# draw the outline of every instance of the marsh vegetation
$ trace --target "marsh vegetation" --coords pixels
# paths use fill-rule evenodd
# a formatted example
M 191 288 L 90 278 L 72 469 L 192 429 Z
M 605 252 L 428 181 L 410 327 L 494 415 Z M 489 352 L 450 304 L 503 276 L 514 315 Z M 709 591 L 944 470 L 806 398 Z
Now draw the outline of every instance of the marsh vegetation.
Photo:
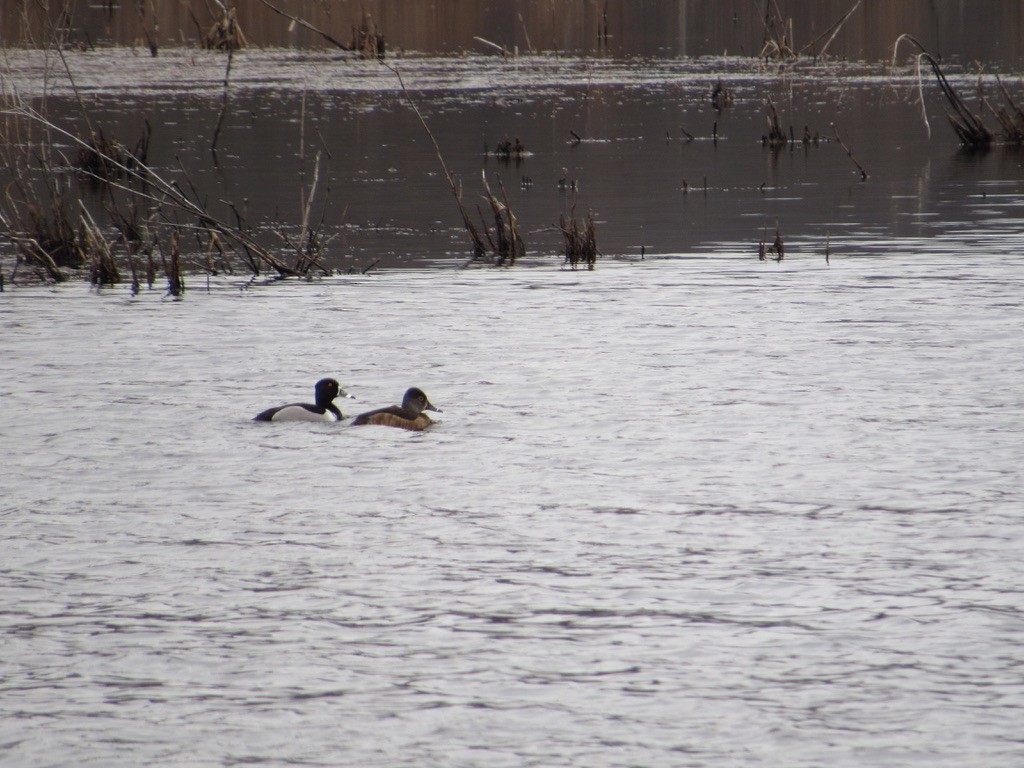
M 438 33 L 426 52 L 412 50 L 427 25 L 396 17 L 389 3 L 346 4 L 329 15 L 323 3 L 254 1 L 216 10 L 185 3 L 186 14 L 169 18 L 156 8 L 84 10 L 70 3 L 48 16 L 30 3 L 6 18 L 13 37 L 5 40 L 4 111 L 0 141 L 8 184 L 0 209 L 2 271 L 8 284 L 82 276 L 100 285 L 184 287 L 184 274 L 235 275 L 250 280 L 305 278 L 407 264 L 510 265 L 544 262 L 593 269 L 598 256 L 632 259 L 744 241 L 756 248 L 765 231 L 779 225 L 787 232 L 787 256 L 843 253 L 843 227 L 903 227 L 860 182 L 883 186 L 886 198 L 902 199 L 927 162 L 957 157 L 957 146 L 996 151 L 971 160 L 985 184 L 1014 184 L 1019 177 L 1009 152 L 1024 138 L 1024 119 L 1011 80 L 941 59 L 914 36 L 892 35 L 885 60 L 863 61 L 850 56 L 872 48 L 852 24 L 872 3 L 804 5 L 771 1 L 734 8 L 731 28 L 709 27 L 711 46 L 731 39 L 740 56 L 618 58 L 651 20 L 624 4 L 597 4 L 598 13 L 578 15 L 557 3 L 549 16 L 522 11 L 467 36 L 460 30 L 459 56 L 426 55 L 447 38 Z M 928 138 L 935 115 L 948 113 L 953 133 Z M 917 19 L 893 12 L 885 30 Z M 704 20 L 686 17 L 685 29 L 697 29 Z

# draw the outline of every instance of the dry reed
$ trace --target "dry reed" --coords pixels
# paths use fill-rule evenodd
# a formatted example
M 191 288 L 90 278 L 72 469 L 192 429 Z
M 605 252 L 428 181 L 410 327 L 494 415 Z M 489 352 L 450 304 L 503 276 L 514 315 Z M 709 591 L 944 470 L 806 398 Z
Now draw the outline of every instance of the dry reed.
M 597 257 L 599 253 L 596 242 L 596 229 L 592 211 L 588 211 L 587 217 L 582 221 L 576 217 L 574 205 L 568 219 L 562 214 L 559 220 L 559 228 L 564 238 L 564 263 L 569 264 L 574 271 L 581 264 L 585 265 L 588 270 L 594 270 Z

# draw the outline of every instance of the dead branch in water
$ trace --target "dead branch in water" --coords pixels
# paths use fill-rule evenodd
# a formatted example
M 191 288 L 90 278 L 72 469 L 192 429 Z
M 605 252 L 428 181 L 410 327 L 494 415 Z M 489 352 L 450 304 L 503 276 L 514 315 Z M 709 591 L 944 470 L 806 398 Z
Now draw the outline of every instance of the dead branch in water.
M 784 18 L 776 0 L 766 0 L 764 12 L 761 20 L 764 31 L 763 45 L 758 57 L 767 60 L 794 60 L 815 46 L 819 41 L 829 36 L 819 52 L 811 54 L 816 58 L 824 56 L 827 50 L 846 22 L 860 6 L 862 0 L 856 0 L 851 8 L 832 25 L 818 36 L 797 50 L 794 35 L 792 18 Z
M 789 139 L 782 127 L 779 118 L 777 110 L 772 99 L 768 96 L 767 103 L 768 113 L 767 117 L 768 133 L 762 136 L 762 144 L 773 149 L 779 149 L 789 145 Z
M 996 77 L 1000 91 L 1009 110 L 1005 107 L 994 108 L 982 94 L 983 104 L 990 110 L 1000 124 L 1002 131 L 1003 138 L 1007 143 L 1024 144 L 1024 112 L 1011 96 L 1001 78 Z
M 229 89 L 230 75 L 233 58 L 233 48 L 229 48 L 223 84 L 222 95 L 222 103 L 211 141 L 210 150 L 215 153 L 219 136 L 225 116 L 227 112 L 229 100 Z
M 792 40 L 793 36 L 792 19 L 784 20 L 776 0 L 766 0 L 764 14 L 762 20 L 764 31 L 763 45 L 758 58 L 769 59 L 793 59 L 797 57 L 797 53 L 793 46 Z
M 504 58 L 512 58 L 515 54 L 503 46 L 486 39 L 475 35 L 473 39 L 478 41 L 499 51 Z
M 175 297 L 180 297 L 185 291 L 185 285 L 180 266 L 180 256 L 177 233 L 172 231 L 170 235 L 170 242 L 169 246 L 170 254 L 170 259 L 164 254 L 162 244 L 160 244 L 160 251 L 165 273 L 168 280 L 168 294 Z
M 917 39 L 905 33 L 895 40 L 892 63 L 894 68 L 900 43 L 905 40 L 917 47 L 919 52 L 915 57 L 918 76 L 919 97 L 925 124 L 930 134 L 930 129 L 924 107 L 923 85 L 921 81 L 920 66 L 922 60 L 930 65 L 940 88 L 954 114 L 946 113 L 951 125 L 963 145 L 973 148 L 986 148 L 992 143 L 994 136 L 980 117 L 971 111 L 958 93 L 949 82 L 935 58 L 930 54 Z
M 90 282 L 99 287 L 120 283 L 120 275 L 110 245 L 83 204 L 79 201 L 82 213 L 80 220 L 87 252 L 90 256 Z
M 100 160 L 125 177 L 123 182 L 106 178 L 108 190 L 117 190 L 130 198 L 159 210 L 162 219 L 168 221 L 173 212 L 193 220 L 189 225 L 173 224 L 174 228 L 187 229 L 207 238 L 216 237 L 218 242 L 243 251 L 254 274 L 260 274 L 264 265 L 268 265 L 281 276 L 302 275 L 311 265 L 302 261 L 293 268 L 258 243 L 239 219 L 234 226 L 221 220 L 210 211 L 183 169 L 187 191 L 179 183 L 166 180 L 144 163 L 137 161 L 129 163 L 107 155 L 84 140 L 59 127 L 29 107 L 20 106 L 7 111 L 8 115 L 24 118 L 45 126 L 50 132 L 58 134 L 79 147 L 100 154 Z M 53 219 L 59 236 L 53 245 L 30 232 L 47 233 L 51 231 L 48 221 L 33 203 L 32 193 L 26 181 L 19 188 L 21 203 L 11 200 L 10 209 L 18 211 L 18 220 L 28 220 L 29 227 L 5 218 L 4 234 L 37 262 L 44 264 L 52 279 L 59 279 L 51 269 L 52 255 L 43 260 L 41 253 L 69 252 L 73 260 L 70 266 L 75 267 L 88 260 L 80 239 L 72 222 L 77 219 L 67 214 L 67 202 L 61 195 L 64 188 L 57 186 L 58 175 L 44 168 L 44 179 L 53 191 L 51 210 L 60 215 Z M 235 207 L 225 203 L 237 214 Z M 99 178 L 87 172 L 89 178 Z
M 485 172 L 481 171 L 482 182 L 494 220 L 494 236 L 484 221 L 484 229 L 491 247 L 491 251 L 496 266 L 514 266 L 516 260 L 525 254 L 525 246 L 519 232 L 518 222 L 510 206 L 505 189 L 499 176 L 498 181 L 503 200 L 499 201 L 492 192 L 487 182 Z
M 535 53 L 524 18 L 521 12 L 517 13 L 517 14 L 523 33 L 526 44 L 527 50 L 530 54 Z
M 312 178 L 302 211 L 298 243 L 294 242 L 282 232 L 278 232 L 278 236 L 296 253 L 295 269 L 300 274 L 307 274 L 315 268 L 327 273 L 322 263 L 327 246 L 335 237 L 323 237 L 326 209 L 322 209 L 320 220 L 314 225 L 310 223 L 313 204 L 319 183 L 321 154 L 319 151 L 315 159 Z
M 564 245 L 565 263 L 570 265 L 574 271 L 580 263 L 587 265 L 588 270 L 594 270 L 598 253 L 596 242 L 596 229 L 592 211 L 588 211 L 588 215 L 584 221 L 578 220 L 575 213 L 575 205 L 573 205 L 568 221 L 562 213 L 559 220 L 559 227 L 564 239 Z
M 857 168 L 861 174 L 862 181 L 866 181 L 868 179 L 868 175 L 864 169 L 853 155 L 851 150 L 842 140 L 834 123 L 831 124 L 836 140 Z
M 838 21 L 816 38 L 801 48 L 799 52 L 803 53 L 809 48 L 811 48 L 826 35 L 830 35 L 828 39 L 819 51 L 812 55 L 816 58 L 824 56 L 829 46 L 838 34 L 842 27 L 858 8 L 863 0 L 857 0 L 854 4 Z
M 67 165 L 66 161 L 53 159 L 52 145 L 46 141 L 40 143 L 38 151 L 16 151 L 15 147 L 29 147 L 33 145 L 28 130 L 22 131 L 23 124 L 8 114 L 0 143 L 0 159 L 11 177 L 0 208 L 0 234 L 12 243 L 19 254 L 11 282 L 23 262 L 41 279 L 59 283 L 68 279 L 65 269 L 80 269 L 86 262 L 87 250 L 73 194 L 72 180 L 69 175 L 58 172 L 57 165 Z M 31 165 L 38 165 L 43 173 L 41 182 L 33 183 Z
M 78 151 L 75 167 L 89 176 L 104 180 L 123 177 L 122 167 L 130 169 L 147 162 L 149 146 L 152 132 L 150 124 L 147 119 L 144 123 L 143 132 L 132 150 L 117 141 L 106 137 L 101 129 L 95 131 Z M 107 160 L 112 158 L 115 162 Z
M 374 21 L 371 14 L 364 9 L 359 26 L 353 25 L 351 42 L 347 45 L 336 38 L 326 31 L 314 25 L 305 19 L 282 10 L 267 0 L 260 0 L 261 3 L 275 13 L 308 30 L 318 35 L 331 44 L 343 51 L 358 53 L 362 58 L 376 58 L 382 60 L 386 57 L 386 44 L 384 36 Z
M 248 42 L 237 19 L 237 11 L 235 7 L 227 8 L 222 5 L 222 16 L 216 20 L 202 40 L 203 47 L 207 49 L 225 50 L 230 51 L 249 46 Z
M 379 30 L 370 13 L 364 10 L 361 22 L 358 28 L 353 24 L 353 34 L 350 49 L 359 53 L 362 58 L 369 59 L 375 58 L 383 60 L 386 54 L 386 48 L 384 36 Z
M 431 141 L 446 181 L 454 198 L 465 228 L 470 237 L 472 245 L 472 256 L 470 261 L 474 261 L 484 256 L 489 250 L 488 245 L 480 234 L 464 205 L 459 187 L 448 168 L 436 139 L 411 96 L 397 67 L 380 62 L 388 69 L 395 74 L 404 95 L 409 104 Z
M 775 236 L 774 240 L 771 244 L 767 244 L 767 228 L 765 227 L 759 243 L 759 260 L 766 261 L 769 254 L 775 253 L 774 260 L 778 262 L 784 259 L 784 245 L 778 222 L 776 222 Z

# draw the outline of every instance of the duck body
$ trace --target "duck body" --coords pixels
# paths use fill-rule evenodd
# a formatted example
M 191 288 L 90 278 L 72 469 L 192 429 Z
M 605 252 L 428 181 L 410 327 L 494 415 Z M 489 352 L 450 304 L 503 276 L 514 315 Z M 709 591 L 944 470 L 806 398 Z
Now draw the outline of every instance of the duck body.
M 424 411 L 442 412 L 432 405 L 423 391 L 414 387 L 406 391 L 401 406 L 391 406 L 370 411 L 356 416 L 352 423 L 353 426 L 366 425 L 374 425 L 394 427 L 412 431 L 422 431 L 432 425 L 433 421 Z
M 334 379 L 328 379 L 319 380 L 315 386 L 315 403 L 293 403 L 267 409 L 256 415 L 253 420 L 279 422 L 294 421 L 317 422 L 337 422 L 343 418 L 341 411 L 333 404 L 333 400 L 340 395 L 348 397 L 347 393 L 342 391 L 338 382 Z

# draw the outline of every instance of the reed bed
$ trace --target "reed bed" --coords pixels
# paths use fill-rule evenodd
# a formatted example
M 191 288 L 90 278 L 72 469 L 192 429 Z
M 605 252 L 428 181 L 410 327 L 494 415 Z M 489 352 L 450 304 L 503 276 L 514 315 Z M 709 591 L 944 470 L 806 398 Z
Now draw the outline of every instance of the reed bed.
M 564 246 L 564 263 L 569 265 L 574 271 L 582 264 L 590 271 L 595 270 L 596 260 L 599 253 L 596 242 L 596 227 L 592 211 L 588 211 L 587 216 L 583 219 L 576 218 L 575 205 L 570 212 L 568 219 L 563 213 L 559 220 L 559 228 L 563 236 Z
M 913 36 L 905 34 L 896 39 L 893 49 L 892 66 L 895 67 L 900 45 L 905 41 L 918 50 L 914 57 L 918 80 L 918 96 L 922 110 L 922 118 L 930 136 L 930 126 L 924 106 L 922 63 L 931 69 L 947 105 L 946 116 L 961 145 L 969 149 L 985 150 L 994 144 L 1022 146 L 1024 142 L 1024 110 L 1008 90 L 1001 77 L 996 76 L 996 81 L 1003 104 L 993 104 L 986 93 L 982 77 L 978 78 L 977 93 L 979 109 L 973 109 L 948 80 L 938 60 Z M 997 128 L 990 128 L 984 119 L 985 112 L 996 120 Z

